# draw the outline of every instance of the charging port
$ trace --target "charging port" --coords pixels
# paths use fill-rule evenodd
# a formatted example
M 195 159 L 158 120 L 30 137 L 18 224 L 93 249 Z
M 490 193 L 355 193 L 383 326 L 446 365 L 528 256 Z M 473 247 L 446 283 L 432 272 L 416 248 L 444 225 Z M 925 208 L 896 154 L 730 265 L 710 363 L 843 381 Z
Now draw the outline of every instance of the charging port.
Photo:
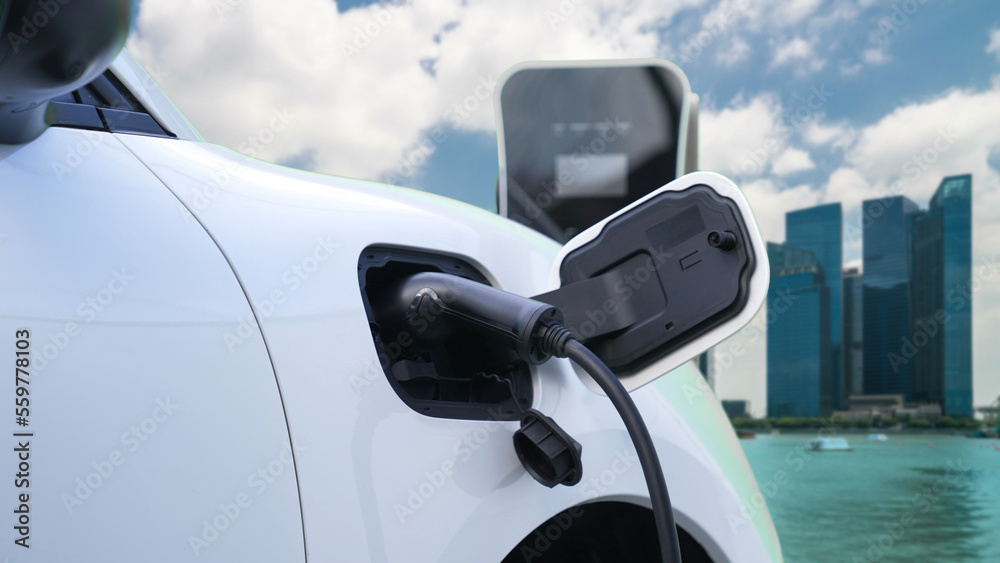
M 405 318 L 399 314 L 396 289 L 402 281 L 415 274 L 426 272 L 448 273 L 490 286 L 486 277 L 467 260 L 428 252 L 374 245 L 361 253 L 358 266 L 360 287 L 373 339 L 382 368 L 391 386 L 403 402 L 417 412 L 431 417 L 477 420 L 518 420 L 521 412 L 529 408 L 532 401 L 531 371 L 527 363 L 519 359 L 517 353 L 491 339 L 472 331 L 459 331 L 440 337 L 429 337 L 437 329 L 432 317 Z

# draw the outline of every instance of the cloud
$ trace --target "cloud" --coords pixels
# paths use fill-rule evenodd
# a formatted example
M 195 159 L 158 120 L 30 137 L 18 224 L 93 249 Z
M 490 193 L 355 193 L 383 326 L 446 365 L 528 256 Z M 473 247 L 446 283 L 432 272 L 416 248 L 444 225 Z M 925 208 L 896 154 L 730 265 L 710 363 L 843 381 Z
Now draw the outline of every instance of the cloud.
M 716 60 L 721 66 L 731 67 L 746 60 L 751 53 L 751 49 L 748 43 L 740 37 L 736 35 L 730 42 L 729 46 L 723 49 L 720 49 L 716 55 Z
M 781 242 L 785 240 L 785 214 L 790 211 L 813 206 L 819 204 L 822 196 L 821 192 L 806 184 L 786 188 L 781 186 L 770 179 L 760 179 L 741 186 L 749 201 L 762 236 L 766 241 Z
M 797 37 L 784 44 L 777 47 L 774 52 L 773 65 L 778 66 L 797 60 L 806 59 L 812 55 L 812 44 L 799 37 Z
M 530 0 L 491 0 L 473 3 L 453 0 L 419 4 L 375 4 L 340 12 L 330 0 L 294 0 L 247 2 L 206 2 L 198 0 L 143 0 L 128 47 L 144 66 L 161 70 L 161 86 L 209 141 L 235 148 L 266 125 L 273 112 L 283 110 L 293 115 L 290 125 L 256 156 L 275 162 L 310 161 L 316 171 L 373 180 L 402 162 L 435 126 L 446 125 L 467 131 L 494 131 L 491 85 L 507 67 L 522 60 L 654 57 L 662 53 L 659 30 L 679 10 L 700 0 L 632 0 L 622 5 L 612 0 L 593 0 L 579 6 L 573 3 L 540 4 Z
M 1000 28 L 991 29 L 989 36 L 989 42 L 984 51 L 989 54 L 993 54 L 999 63 L 1000 61 Z
M 727 108 L 715 109 L 706 103 L 700 110 L 700 141 L 699 152 L 702 168 L 733 176 L 755 177 L 761 174 L 783 139 L 781 135 L 781 103 L 775 94 L 762 93 L 748 100 L 738 98 L 732 101 Z M 767 150 L 773 146 L 775 150 Z
M 771 168 L 771 172 L 778 176 L 785 176 L 800 172 L 814 169 L 815 165 L 810 156 L 805 150 L 793 148 L 788 148 L 774 162 Z
M 777 29 L 782 29 L 795 26 L 813 15 L 822 4 L 822 0 L 723 0 L 705 15 L 703 21 L 706 26 L 714 21 L 727 20 L 734 20 L 750 31 L 757 32 L 772 32 Z
M 864 62 L 870 65 L 880 65 L 888 62 L 889 58 L 884 48 L 878 47 L 874 47 L 864 50 L 862 58 Z
M 842 147 L 851 145 L 854 141 L 855 132 L 847 124 L 831 124 L 825 123 L 819 118 L 808 123 L 803 130 L 803 139 L 808 143 L 815 146 L 830 145 L 834 147 Z
M 814 44 L 799 37 L 795 37 L 787 42 L 776 46 L 774 50 L 774 55 L 772 61 L 772 67 L 789 66 L 795 65 L 797 73 L 804 74 L 822 69 L 825 65 L 825 61 L 817 57 L 814 53 Z

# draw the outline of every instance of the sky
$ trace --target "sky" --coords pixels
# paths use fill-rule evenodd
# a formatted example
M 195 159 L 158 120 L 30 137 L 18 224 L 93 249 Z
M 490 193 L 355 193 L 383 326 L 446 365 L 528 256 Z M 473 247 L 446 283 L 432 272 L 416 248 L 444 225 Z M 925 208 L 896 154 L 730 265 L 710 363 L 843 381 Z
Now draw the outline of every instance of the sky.
M 127 46 L 207 140 L 277 163 L 329 174 L 394 183 L 437 193 L 494 211 L 498 158 L 492 97 L 486 94 L 506 68 L 525 60 L 606 59 L 657 57 L 673 61 L 684 71 L 700 100 L 700 167 L 730 176 L 746 192 L 765 240 L 783 242 L 785 212 L 822 203 L 842 201 L 845 223 L 844 254 L 848 266 L 861 266 L 861 202 L 896 190 L 924 207 L 944 176 L 973 174 L 973 323 L 974 405 L 987 405 L 1000 395 L 1000 347 L 993 344 L 1000 329 L 1000 276 L 986 265 L 1000 266 L 1000 4 L 989 0 L 719 0 L 443 0 L 389 3 L 316 0 L 142 0 Z M 716 352 L 715 387 L 720 398 L 749 400 L 756 416 L 766 412 L 766 353 L 760 329 L 737 333 Z M 291 117 L 282 132 L 265 131 L 275 113 Z

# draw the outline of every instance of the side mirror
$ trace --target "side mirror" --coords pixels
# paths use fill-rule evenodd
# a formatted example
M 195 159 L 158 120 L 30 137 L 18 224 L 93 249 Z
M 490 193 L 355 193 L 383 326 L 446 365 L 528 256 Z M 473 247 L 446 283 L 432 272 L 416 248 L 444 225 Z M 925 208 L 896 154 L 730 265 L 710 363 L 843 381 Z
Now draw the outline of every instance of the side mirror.
M 697 171 L 673 181 L 585 230 L 567 243 L 557 257 L 551 275 L 552 291 L 533 298 L 560 308 L 565 316 L 565 324 L 615 372 L 629 391 L 648 383 L 730 336 L 750 321 L 765 299 L 770 274 L 766 251 L 747 199 L 735 184 L 719 174 Z M 583 378 L 593 388 L 599 391 L 589 377 Z
M 3 39 L 0 43 L 0 144 L 22 144 L 37 138 L 49 124 L 46 114 L 49 100 L 71 92 L 90 82 L 108 68 L 123 46 L 129 29 L 133 6 L 132 0 L 89 0 L 85 2 L 40 2 L 25 0 L 0 1 L 0 29 Z

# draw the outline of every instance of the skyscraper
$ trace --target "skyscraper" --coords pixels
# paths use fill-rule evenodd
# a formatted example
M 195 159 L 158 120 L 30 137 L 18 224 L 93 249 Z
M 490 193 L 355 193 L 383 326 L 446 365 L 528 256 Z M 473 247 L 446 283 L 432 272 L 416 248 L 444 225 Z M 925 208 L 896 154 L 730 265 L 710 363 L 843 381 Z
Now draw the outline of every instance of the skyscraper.
M 906 197 L 896 196 L 882 199 L 864 201 L 862 207 L 862 219 L 865 226 L 863 237 L 863 332 L 864 336 L 863 357 L 863 385 L 865 394 L 903 394 L 906 401 L 912 401 L 912 361 L 890 361 L 891 355 L 903 355 L 903 341 L 911 337 L 912 320 L 910 288 L 910 259 L 909 215 L 919 210 L 917 205 Z
M 864 393 L 863 382 L 863 298 L 862 275 L 856 267 L 844 271 L 843 278 L 843 346 L 845 350 L 843 368 L 845 395 L 860 395 Z
M 832 403 L 834 409 L 843 409 L 845 393 L 843 372 L 842 325 L 843 313 L 842 302 L 842 265 L 843 261 L 842 240 L 842 209 L 840 203 L 831 203 L 786 213 L 786 245 L 812 252 L 817 259 L 824 273 L 824 281 L 829 293 L 829 327 L 830 341 L 829 367 Z
M 944 178 L 931 199 L 929 209 L 912 216 L 910 226 L 912 265 L 911 265 L 913 326 L 908 344 L 913 359 L 914 399 L 918 401 L 939 402 L 947 415 L 972 417 L 972 365 L 971 218 L 971 174 Z
M 771 280 L 767 296 L 768 329 L 767 346 L 768 417 L 797 416 L 829 416 L 832 411 L 830 376 L 829 291 L 824 282 L 825 275 L 817 257 L 811 251 L 773 243 L 767 244 L 771 273 Z
M 894 362 L 913 361 L 913 400 L 917 402 L 942 402 L 943 348 L 943 331 L 939 325 L 943 319 L 944 290 L 943 265 L 943 214 L 940 208 L 933 208 L 927 211 L 912 214 L 910 218 L 911 258 L 911 303 L 912 320 L 911 337 L 902 344 L 909 347 L 908 356 L 893 357 Z

